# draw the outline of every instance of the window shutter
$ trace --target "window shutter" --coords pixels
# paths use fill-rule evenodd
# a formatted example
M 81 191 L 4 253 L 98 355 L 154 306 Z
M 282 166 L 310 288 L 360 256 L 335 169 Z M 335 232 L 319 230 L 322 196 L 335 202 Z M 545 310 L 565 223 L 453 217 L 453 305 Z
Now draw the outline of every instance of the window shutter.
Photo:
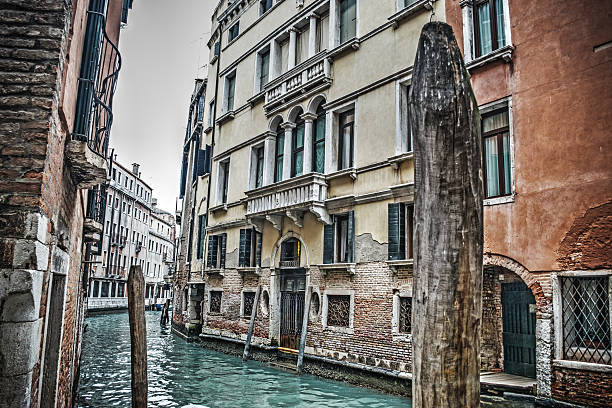
M 245 259 L 245 265 L 243 266 L 252 266 L 251 263 L 251 250 L 252 238 L 253 230 L 251 229 L 247 229 L 249 230 L 245 230 L 245 249 L 244 253 Z
M 220 41 L 217 41 L 214 45 L 214 56 L 219 56 L 220 50 Z
M 227 235 L 228 234 L 224 233 L 220 236 L 221 243 L 220 244 L 220 252 L 221 250 L 220 257 L 220 268 L 225 268 L 226 252 L 226 245 Z
M 355 241 L 355 230 L 354 211 L 350 211 L 348 214 L 348 248 L 349 252 L 348 257 L 348 262 L 354 262 L 354 255 L 355 249 L 354 251 Z
M 206 158 L 205 169 L 205 173 L 210 173 L 211 167 L 211 159 L 212 149 L 211 145 L 207 145 L 206 148 Z
M 256 266 L 261 266 L 262 245 L 262 233 L 256 232 L 255 231 L 256 239 Z
M 334 238 L 335 222 L 330 225 L 324 224 L 324 232 L 323 255 L 323 264 L 330 264 L 334 263 Z
M 406 218 L 405 220 L 406 213 L 406 205 L 403 203 L 399 203 L 399 216 L 398 220 L 399 226 L 399 259 L 406 259 Z
M 405 249 L 406 245 L 405 236 L 405 205 L 402 203 L 392 203 L 388 205 L 388 260 L 398 260 L 405 259 Z
M 184 196 L 185 191 L 187 174 L 188 168 L 188 152 L 183 152 L 183 157 L 181 171 L 180 185 L 180 189 L 179 198 L 183 198 Z
M 197 259 L 201 259 L 203 258 L 203 254 L 205 237 L 205 228 L 206 226 L 205 215 L 200 215 L 199 218 L 199 231 L 198 235 L 197 252 Z
M 198 176 L 202 176 L 206 174 L 207 152 L 207 150 L 200 150 L 202 149 L 198 150 L 197 165 L 197 174 Z
M 214 262 L 215 242 L 217 237 L 213 235 L 209 237 L 208 243 L 207 262 L 207 268 L 213 268 L 215 267 Z
M 246 249 L 246 242 L 247 230 L 245 229 L 240 229 L 239 250 L 239 267 L 245 267 L 247 262 Z

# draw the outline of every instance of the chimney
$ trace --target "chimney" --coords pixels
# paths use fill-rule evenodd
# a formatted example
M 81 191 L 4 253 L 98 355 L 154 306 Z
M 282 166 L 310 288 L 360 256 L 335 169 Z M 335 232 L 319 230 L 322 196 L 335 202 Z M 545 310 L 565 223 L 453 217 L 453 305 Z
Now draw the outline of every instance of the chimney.
M 140 176 L 139 171 L 139 164 L 137 163 L 132 163 L 133 168 L 132 173 L 137 177 L 139 177 Z

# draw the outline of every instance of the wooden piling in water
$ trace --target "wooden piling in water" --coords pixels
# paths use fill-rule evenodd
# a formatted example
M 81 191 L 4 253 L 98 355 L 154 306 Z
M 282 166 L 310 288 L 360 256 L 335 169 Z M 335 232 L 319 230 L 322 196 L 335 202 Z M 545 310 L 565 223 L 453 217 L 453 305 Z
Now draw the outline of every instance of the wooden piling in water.
M 250 320 L 248 333 L 243 354 L 243 361 L 247 361 L 249 356 L 250 349 L 250 345 L 254 329 L 258 306 L 261 293 L 261 285 L 258 285 L 256 292 L 252 310 Z
M 471 408 L 480 406 L 479 352 L 482 286 L 483 243 L 483 199 L 481 129 L 480 116 L 467 71 L 451 27 L 441 22 L 425 24 L 421 34 L 414 67 L 409 102 L 415 156 L 414 261 L 413 322 L 413 408 Z
M 131 343 L 131 370 L 132 408 L 146 408 L 148 387 L 147 376 L 147 362 L 146 331 L 144 293 L 145 284 L 141 266 L 134 265 L 130 267 L 127 284 L 128 296 L 128 307 Z
M 299 352 L 297 362 L 297 373 L 302 374 L 303 360 L 306 342 L 307 333 L 309 316 L 311 300 L 312 296 L 312 286 L 308 286 L 305 296 L 304 310 L 300 340 Z
M 166 299 L 166 300 L 162 309 L 162 312 L 160 318 L 160 325 L 164 325 L 168 324 L 169 320 L 169 311 L 170 299 Z

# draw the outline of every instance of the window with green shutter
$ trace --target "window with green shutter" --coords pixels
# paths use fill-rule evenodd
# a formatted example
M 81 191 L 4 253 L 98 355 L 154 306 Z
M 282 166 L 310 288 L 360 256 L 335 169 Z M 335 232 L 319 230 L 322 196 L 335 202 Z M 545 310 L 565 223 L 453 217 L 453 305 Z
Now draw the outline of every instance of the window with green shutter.
M 356 36 L 357 12 L 356 0 L 341 0 L 340 5 L 340 44 L 352 39 Z
M 324 226 L 323 261 L 325 264 L 338 263 L 354 263 L 354 241 L 355 229 L 354 210 L 344 214 L 339 214 L 333 215 L 333 224 Z
M 317 110 L 317 117 L 314 122 L 313 153 L 313 157 L 312 161 L 313 165 L 313 171 L 319 173 L 324 173 L 325 169 L 325 147 L 326 117 L 326 113 L 321 104 Z
M 388 260 L 396 260 L 413 259 L 412 239 L 413 235 L 413 205 L 404 203 L 390 203 L 388 206 Z

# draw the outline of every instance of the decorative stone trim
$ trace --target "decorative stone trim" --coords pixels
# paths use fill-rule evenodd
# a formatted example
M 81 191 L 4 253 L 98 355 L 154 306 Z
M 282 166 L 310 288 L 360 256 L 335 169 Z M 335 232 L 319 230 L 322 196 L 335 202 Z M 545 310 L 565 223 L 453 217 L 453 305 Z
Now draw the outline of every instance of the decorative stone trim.
M 352 179 L 355 180 L 357 179 L 357 175 L 356 168 L 354 167 L 350 167 L 350 168 L 339 170 L 330 174 L 326 175 L 326 180 L 331 180 L 343 177 L 348 176 Z
M 413 259 L 406 259 L 404 260 L 390 260 L 386 261 L 389 267 L 393 274 L 397 274 L 399 270 L 409 270 L 413 271 L 414 263 Z
M 412 151 L 408 152 L 402 153 L 401 154 L 394 156 L 388 158 L 387 161 L 394 169 L 398 169 L 400 164 L 405 161 L 411 160 L 415 157 Z
M 553 366 L 556 367 L 572 369 L 586 371 L 606 373 L 612 374 L 612 365 L 607 365 L 576 361 L 564 360 L 559 360 L 555 359 L 553 362 Z
M 236 112 L 234 109 L 223 114 L 216 120 L 216 124 L 218 125 L 222 125 L 226 121 L 234 119 Z
M 354 290 L 340 289 L 328 289 L 323 291 L 323 301 L 321 323 L 322 321 L 323 330 L 332 331 L 349 334 L 354 334 L 354 312 L 355 308 L 354 301 Z M 349 327 L 327 326 L 328 310 L 328 295 L 333 295 L 350 296 L 349 321 Z
M 340 271 L 347 272 L 352 278 L 355 274 L 356 263 L 335 263 L 331 264 L 318 264 L 316 265 L 322 273 L 326 279 L 331 271 Z
M 486 206 L 490 206 L 509 203 L 513 203 L 516 194 L 513 193 L 513 194 L 506 196 L 491 198 L 483 200 L 483 205 Z
M 327 57 L 333 60 L 352 50 L 356 51 L 360 48 L 360 44 L 361 40 L 357 37 L 356 37 L 342 44 L 331 50 L 327 53 Z
M 478 68 L 490 63 L 498 60 L 502 60 L 507 63 L 511 62 L 513 56 L 514 46 L 510 44 L 498 49 L 478 58 L 466 63 L 466 68 L 470 71 L 474 69 Z
M 421 0 L 401 10 L 387 19 L 393 22 L 393 28 L 396 29 L 398 28 L 401 21 L 411 16 L 419 13 L 426 10 L 432 11 L 433 7 L 433 3 L 437 0 Z

